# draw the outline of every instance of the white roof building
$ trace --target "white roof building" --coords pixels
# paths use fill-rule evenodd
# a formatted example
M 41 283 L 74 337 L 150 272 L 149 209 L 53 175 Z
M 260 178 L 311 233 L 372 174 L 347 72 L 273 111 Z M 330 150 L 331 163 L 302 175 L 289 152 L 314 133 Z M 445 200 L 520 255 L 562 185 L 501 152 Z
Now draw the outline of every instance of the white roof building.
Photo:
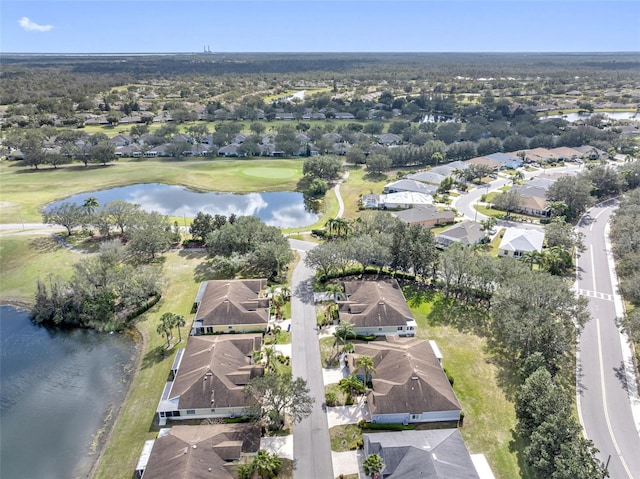
M 544 240 L 544 233 L 538 230 L 519 228 L 507 228 L 505 233 L 499 246 L 498 256 L 507 257 L 519 257 L 526 253 L 536 251 L 541 253 Z
M 432 196 L 426 194 L 407 191 L 400 192 L 392 193 L 380 196 L 380 206 L 378 207 L 391 209 L 400 208 L 408 208 L 420 205 L 432 205 L 434 201 Z

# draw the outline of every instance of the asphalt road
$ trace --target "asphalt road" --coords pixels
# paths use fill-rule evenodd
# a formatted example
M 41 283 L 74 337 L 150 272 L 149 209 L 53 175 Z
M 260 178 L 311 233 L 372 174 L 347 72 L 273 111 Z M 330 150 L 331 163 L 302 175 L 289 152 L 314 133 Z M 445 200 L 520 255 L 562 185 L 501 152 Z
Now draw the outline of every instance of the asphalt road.
M 322 409 L 324 398 L 324 386 L 321 363 L 312 284 L 313 271 L 304 265 L 305 252 L 312 248 L 315 244 L 297 240 L 290 240 L 291 247 L 299 252 L 301 259 L 293 272 L 292 281 L 291 321 L 292 344 L 292 371 L 294 377 L 301 377 L 307 380 L 311 395 L 316 398 L 312 414 L 304 420 L 294 426 L 293 437 L 294 475 L 295 479 L 333 479 L 333 466 L 326 413 Z
M 577 394 L 579 414 L 586 435 L 600 451 L 599 458 L 607 464 L 611 479 L 640 478 L 640 406 L 629 348 L 616 323 L 616 318 L 622 316 L 622 302 L 616 291 L 615 274 L 611 257 L 607 252 L 605 238 L 607 223 L 616 203 L 609 201 L 590 210 L 578 224 L 578 230 L 585 234 L 586 251 L 578 257 L 578 272 L 576 284 L 579 293 L 587 297 L 592 318 L 586 325 L 579 340 L 579 354 L 577 368 Z

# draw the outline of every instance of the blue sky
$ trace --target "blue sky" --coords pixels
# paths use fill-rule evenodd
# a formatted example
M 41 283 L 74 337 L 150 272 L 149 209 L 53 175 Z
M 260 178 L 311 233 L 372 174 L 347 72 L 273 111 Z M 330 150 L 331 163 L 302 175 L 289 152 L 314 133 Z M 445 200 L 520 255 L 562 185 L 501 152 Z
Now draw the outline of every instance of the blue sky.
M 394 1 L 374 0 L 296 1 L 246 0 L 219 1 L 215 0 L 87 0 L 61 1 L 3 0 L 0 4 L 0 52 L 29 53 L 197 52 L 208 44 L 213 52 L 537 52 L 579 52 L 640 51 L 640 0 L 510 0 L 496 1 L 474 0 L 418 0 Z

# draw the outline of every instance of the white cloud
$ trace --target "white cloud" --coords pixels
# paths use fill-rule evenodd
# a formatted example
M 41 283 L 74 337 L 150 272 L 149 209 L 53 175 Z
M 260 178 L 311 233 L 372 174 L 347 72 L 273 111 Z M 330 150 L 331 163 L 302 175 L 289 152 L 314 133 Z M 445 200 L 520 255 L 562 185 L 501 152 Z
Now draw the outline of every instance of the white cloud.
M 54 27 L 51 25 L 40 25 L 32 21 L 27 17 L 22 17 L 18 22 L 21 27 L 26 31 L 38 31 L 43 32 L 51 30 Z

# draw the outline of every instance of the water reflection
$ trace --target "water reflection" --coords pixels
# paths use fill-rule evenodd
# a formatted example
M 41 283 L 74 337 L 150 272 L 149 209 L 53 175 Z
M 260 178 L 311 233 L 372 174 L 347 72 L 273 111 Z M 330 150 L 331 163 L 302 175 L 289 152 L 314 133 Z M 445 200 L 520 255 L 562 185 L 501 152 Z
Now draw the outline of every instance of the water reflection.
M 615 120 L 640 120 L 640 114 L 635 112 L 595 112 L 593 113 L 572 113 L 561 115 L 550 115 L 542 117 L 548 119 L 561 118 L 571 123 L 579 121 L 583 121 L 597 115 L 602 116 L 605 118 Z
M 82 204 L 87 197 L 94 196 L 101 205 L 114 200 L 121 200 L 138 204 L 147 211 L 157 211 L 168 216 L 193 218 L 200 211 L 214 215 L 258 216 L 266 224 L 283 228 L 299 227 L 312 224 L 317 221 L 318 215 L 307 207 L 302 193 L 287 192 L 254 193 L 242 194 L 207 192 L 197 192 L 180 186 L 159 184 L 139 184 L 76 195 L 62 201 Z
M 0 385 L 0 428 L 2 432 L 0 444 L 0 475 L 3 479 L 26 478 L 38 479 L 86 477 L 95 458 L 91 451 L 95 433 L 102 428 L 105 415 L 123 400 L 134 358 L 134 343 L 124 334 L 109 335 L 83 330 L 53 330 L 38 326 L 31 322 L 27 312 L 6 306 L 0 306 Z

